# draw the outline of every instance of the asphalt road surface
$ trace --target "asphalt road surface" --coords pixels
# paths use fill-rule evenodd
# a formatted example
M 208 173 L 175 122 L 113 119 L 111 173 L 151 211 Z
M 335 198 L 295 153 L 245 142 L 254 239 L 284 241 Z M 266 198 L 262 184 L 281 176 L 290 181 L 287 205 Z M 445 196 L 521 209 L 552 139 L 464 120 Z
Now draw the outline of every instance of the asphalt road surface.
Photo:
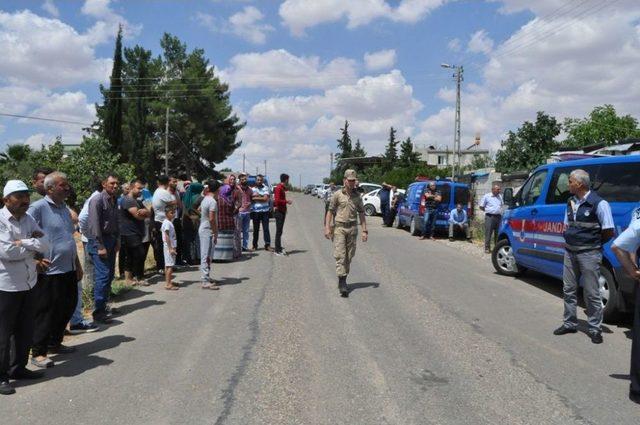
M 459 244 L 417 240 L 401 230 L 381 227 L 379 217 L 369 220 L 370 242 L 358 246 L 349 281 L 351 292 L 349 299 L 339 298 L 330 243 L 322 237 L 322 201 L 298 194 L 285 222 L 284 245 L 291 255 L 282 258 L 261 250 L 234 264 L 215 264 L 215 277 L 222 281 L 221 291 L 202 291 L 195 268 L 177 274 L 184 287 L 177 291 L 164 291 L 161 283 L 130 292 L 118 304 L 122 314 L 103 332 L 69 338 L 67 344 L 77 347 L 77 354 L 54 357 L 56 365 L 41 382 L 18 382 L 16 395 L 0 398 L 0 422 L 4 424 L 476 424 L 640 424 L 640 407 L 627 400 L 630 335 L 628 326 L 607 326 L 602 345 L 593 345 L 585 332 L 556 338 L 551 331 L 562 322 L 561 283 L 538 275 L 514 279 L 496 275 L 487 257 L 467 253 Z

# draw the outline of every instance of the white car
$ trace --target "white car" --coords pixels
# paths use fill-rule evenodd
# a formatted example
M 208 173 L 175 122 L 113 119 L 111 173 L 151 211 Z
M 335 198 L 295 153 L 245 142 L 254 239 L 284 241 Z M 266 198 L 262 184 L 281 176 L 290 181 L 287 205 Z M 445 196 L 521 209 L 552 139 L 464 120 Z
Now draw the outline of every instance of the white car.
M 311 195 L 313 196 L 317 196 L 317 191 L 324 185 L 318 184 L 316 184 L 314 188 L 311 191 Z
M 363 200 L 365 215 L 370 216 L 377 215 L 381 215 L 382 211 L 380 205 L 380 200 L 379 193 L 380 189 L 376 189 L 363 195 Z M 407 192 L 402 189 L 398 189 L 398 192 L 404 194 Z
M 330 187 L 330 185 L 328 184 L 324 184 L 320 187 L 318 188 L 317 193 L 317 197 L 321 199 L 324 199 L 324 196 L 326 192 Z

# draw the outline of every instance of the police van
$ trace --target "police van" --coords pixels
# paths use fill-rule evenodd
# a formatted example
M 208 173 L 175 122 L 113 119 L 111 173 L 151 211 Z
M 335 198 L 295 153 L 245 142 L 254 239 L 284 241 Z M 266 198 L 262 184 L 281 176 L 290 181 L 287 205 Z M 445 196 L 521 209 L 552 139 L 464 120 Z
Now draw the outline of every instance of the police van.
M 451 210 L 455 209 L 456 204 L 460 203 L 467 208 L 467 212 L 471 219 L 471 209 L 469 208 L 470 196 L 469 187 L 467 184 L 455 183 L 449 180 L 433 180 L 436 184 L 436 190 L 440 192 L 442 199 L 436 211 L 435 225 L 434 230 L 437 232 L 443 232 L 448 231 L 449 225 L 449 217 Z M 420 205 L 421 197 L 431 180 L 421 180 L 410 184 L 407 189 L 403 200 L 399 207 L 393 226 L 400 229 L 408 227 L 411 235 L 416 236 L 422 233 L 423 223 L 423 215 L 420 209 Z
M 640 204 L 640 154 L 628 156 L 602 157 L 561 162 L 540 166 L 533 172 L 514 196 L 512 190 L 506 189 L 503 195 L 505 204 L 508 208 L 503 215 L 497 243 L 492 253 L 492 261 L 497 272 L 504 275 L 515 276 L 530 269 L 561 280 L 563 273 L 564 241 L 564 217 L 570 195 L 568 181 L 570 173 L 576 169 L 583 169 L 590 174 L 591 188 L 610 204 L 615 225 L 615 236 L 619 235 L 628 225 L 634 212 Z M 625 273 L 611 249 L 612 239 L 603 246 L 603 263 L 601 269 L 600 285 L 604 308 L 604 320 L 614 321 L 620 313 L 633 310 L 633 294 L 635 283 Z

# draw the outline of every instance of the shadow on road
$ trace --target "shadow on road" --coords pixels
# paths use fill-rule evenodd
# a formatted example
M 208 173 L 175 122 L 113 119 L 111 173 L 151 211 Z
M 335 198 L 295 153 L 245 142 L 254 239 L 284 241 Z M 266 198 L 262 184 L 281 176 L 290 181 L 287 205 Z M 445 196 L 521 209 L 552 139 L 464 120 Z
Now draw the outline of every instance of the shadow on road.
M 231 277 L 225 277 L 227 278 L 216 279 L 216 282 L 218 286 L 231 285 L 236 285 L 242 283 L 242 281 L 248 280 L 250 278 L 246 277 L 237 278 Z
M 123 316 L 131 313 L 138 310 L 158 305 L 162 305 L 166 303 L 165 301 L 157 300 L 143 300 L 138 302 L 130 304 L 122 305 L 118 305 L 118 316 Z
M 380 285 L 380 283 L 374 282 L 358 282 L 360 283 L 356 283 L 348 284 L 347 286 L 349 293 L 359 289 L 370 288 L 368 287 L 378 288 Z
M 308 251 L 306 250 L 297 250 L 297 249 L 295 250 L 287 251 L 287 255 L 289 256 L 299 254 L 305 253 Z
M 19 380 L 14 382 L 14 387 L 23 387 L 37 384 L 61 377 L 71 377 L 79 375 L 89 370 L 102 366 L 110 365 L 114 361 L 94 354 L 114 348 L 123 343 L 134 341 L 135 338 L 122 335 L 111 335 L 93 341 L 75 345 L 76 351 L 72 354 L 51 356 L 55 362 L 55 367 L 46 370 L 44 378 L 37 380 Z

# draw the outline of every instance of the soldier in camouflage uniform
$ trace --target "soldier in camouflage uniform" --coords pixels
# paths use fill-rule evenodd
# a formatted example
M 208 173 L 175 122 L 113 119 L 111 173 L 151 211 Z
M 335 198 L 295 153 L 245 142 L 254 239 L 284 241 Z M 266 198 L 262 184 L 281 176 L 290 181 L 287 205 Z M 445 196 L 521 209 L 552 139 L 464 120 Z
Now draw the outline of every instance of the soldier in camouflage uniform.
M 338 285 L 341 296 L 348 297 L 349 293 L 347 286 L 346 279 L 350 269 L 350 264 L 355 254 L 358 233 L 357 228 L 358 215 L 362 229 L 362 241 L 367 242 L 368 232 L 365 219 L 364 208 L 361 196 L 356 189 L 356 172 L 352 170 L 346 170 L 344 176 L 344 188 L 334 193 L 331 198 L 325 221 L 325 237 L 334 241 L 334 256 L 336 260 L 336 271 L 338 278 Z

